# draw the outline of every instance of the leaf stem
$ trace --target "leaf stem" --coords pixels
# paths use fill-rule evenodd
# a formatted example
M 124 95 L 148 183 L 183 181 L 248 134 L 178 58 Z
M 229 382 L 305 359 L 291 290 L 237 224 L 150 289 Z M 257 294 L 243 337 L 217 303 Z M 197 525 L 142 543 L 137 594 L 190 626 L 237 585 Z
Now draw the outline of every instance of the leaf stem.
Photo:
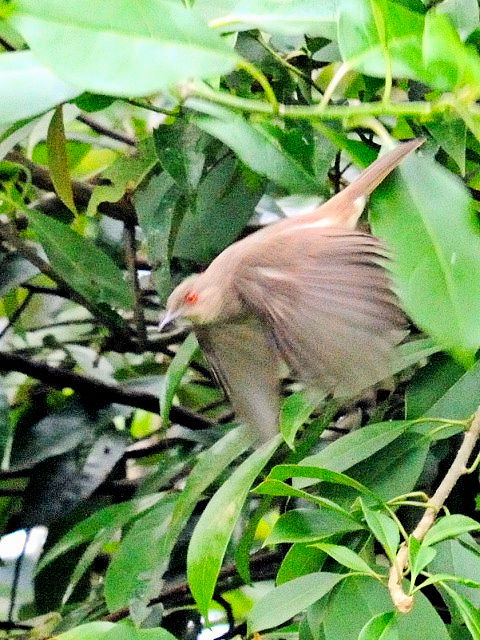
M 261 70 L 247 60 L 243 59 L 237 64 L 238 69 L 242 69 L 252 76 L 261 86 L 263 89 L 266 97 L 272 108 L 273 115 L 277 115 L 279 111 L 279 104 L 271 85 L 266 77 Z

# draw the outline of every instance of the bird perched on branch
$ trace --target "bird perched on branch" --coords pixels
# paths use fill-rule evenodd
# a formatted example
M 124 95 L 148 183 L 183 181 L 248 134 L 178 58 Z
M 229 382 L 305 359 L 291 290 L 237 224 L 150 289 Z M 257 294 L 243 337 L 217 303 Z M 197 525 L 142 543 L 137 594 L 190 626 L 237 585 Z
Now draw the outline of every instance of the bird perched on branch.
M 188 277 L 170 295 L 161 328 L 177 317 L 185 317 L 191 321 L 201 347 L 230 398 L 237 417 L 247 423 L 263 441 L 277 432 L 280 403 L 281 363 L 286 363 L 293 374 L 309 388 L 340 396 L 353 395 L 388 376 L 392 372 L 393 350 L 403 336 L 404 317 L 392 292 L 386 268 L 387 254 L 379 240 L 354 228 L 365 206 L 367 197 L 404 158 L 424 142 L 420 138 L 397 146 L 380 157 L 346 188 L 310 213 L 274 223 L 231 245 L 218 256 L 203 273 Z

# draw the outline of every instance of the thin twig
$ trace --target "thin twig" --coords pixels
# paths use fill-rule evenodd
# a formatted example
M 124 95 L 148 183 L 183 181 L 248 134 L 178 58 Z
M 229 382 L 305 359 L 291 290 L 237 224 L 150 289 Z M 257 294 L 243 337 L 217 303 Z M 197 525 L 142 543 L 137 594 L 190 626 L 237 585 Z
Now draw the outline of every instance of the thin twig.
M 105 126 L 98 122 L 83 114 L 79 114 L 76 119 L 86 125 L 95 132 L 130 146 L 136 147 L 136 141 L 125 134 L 115 131 Z
M 33 296 L 33 292 L 29 291 L 28 292 L 24 300 L 18 307 L 12 315 L 7 324 L 0 332 L 0 341 L 4 337 L 8 330 L 15 325 L 15 324 L 30 302 Z
M 133 288 L 135 302 L 134 305 L 134 319 L 140 346 L 143 350 L 146 348 L 147 338 L 145 319 L 142 303 L 142 296 L 138 274 L 135 262 L 136 252 L 136 244 L 135 225 L 131 224 L 125 224 L 125 257 L 130 279 L 130 283 Z
M 18 151 L 12 150 L 4 157 L 8 161 L 23 165 L 30 171 L 32 184 L 43 191 L 55 192 L 52 180 L 49 171 L 43 167 L 31 161 Z M 131 203 L 128 198 L 123 198 L 116 203 L 106 202 L 102 202 L 98 207 L 99 212 L 112 218 L 125 222 L 136 222 L 136 213 Z M 94 187 L 85 183 L 73 180 L 71 183 L 75 205 L 79 208 L 85 207 L 88 205 Z M 61 202 L 58 199 L 58 206 L 63 206 Z
M 0 351 L 0 370 L 7 371 L 17 371 L 57 388 L 71 387 L 79 393 L 84 394 L 91 401 L 96 398 L 102 403 L 114 403 L 142 409 L 153 413 L 160 414 L 159 399 L 155 395 L 145 392 L 132 390 L 119 386 L 111 385 L 89 377 L 42 363 L 33 361 L 27 358 L 14 354 Z M 193 412 L 178 406 L 172 406 L 170 413 L 170 417 L 172 421 L 193 430 L 200 430 L 217 426 L 217 423 Z
M 34 248 L 22 240 L 18 235 L 10 223 L 0 223 L 0 239 L 15 247 L 19 254 L 21 255 L 59 286 L 61 289 L 69 291 L 69 297 L 78 304 L 86 308 L 95 317 L 100 316 L 104 325 L 110 328 L 113 333 L 124 339 L 130 340 L 131 335 L 130 327 L 119 315 L 112 311 L 110 316 L 103 313 L 99 307 L 70 287 L 63 277 L 54 270 L 51 265 L 38 255 Z
M 421 519 L 412 533 L 417 540 L 421 541 L 433 524 L 439 511 L 448 497 L 461 476 L 468 472 L 467 463 L 480 436 L 480 406 L 474 416 L 469 429 L 465 433 L 462 443 L 451 466 L 429 502 L 429 506 L 425 511 Z M 390 567 L 388 586 L 392 600 L 397 610 L 403 613 L 408 613 L 413 607 L 413 596 L 405 593 L 402 586 L 403 572 L 407 565 L 408 555 L 408 548 L 404 543 L 397 554 L 395 563 Z

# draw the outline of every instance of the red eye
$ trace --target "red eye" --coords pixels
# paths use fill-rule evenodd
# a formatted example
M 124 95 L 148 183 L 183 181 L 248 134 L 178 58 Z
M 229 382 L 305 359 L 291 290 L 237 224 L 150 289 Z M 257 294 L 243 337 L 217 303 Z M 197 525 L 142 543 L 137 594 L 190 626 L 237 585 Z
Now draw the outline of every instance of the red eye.
M 195 304 L 198 300 L 198 294 L 193 292 L 189 292 L 189 293 L 185 295 L 185 302 L 189 304 Z

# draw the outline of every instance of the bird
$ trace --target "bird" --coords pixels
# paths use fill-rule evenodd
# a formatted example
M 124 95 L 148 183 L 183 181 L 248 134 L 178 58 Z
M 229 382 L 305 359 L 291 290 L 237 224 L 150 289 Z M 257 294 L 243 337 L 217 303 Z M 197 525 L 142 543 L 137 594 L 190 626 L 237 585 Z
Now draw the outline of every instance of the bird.
M 388 270 L 389 254 L 380 240 L 355 228 L 369 195 L 406 156 L 423 144 L 424 140 L 417 138 L 399 144 L 380 156 L 345 188 L 311 212 L 275 222 L 230 245 L 219 254 L 202 273 L 189 276 L 176 287 L 167 300 L 165 315 L 160 324 L 160 330 L 179 317 L 189 320 L 204 354 L 229 398 L 237 419 L 247 424 L 258 442 L 265 442 L 278 433 L 282 374 L 287 366 L 292 376 L 313 392 L 320 391 L 338 398 L 354 396 L 364 389 L 388 377 L 393 371 L 394 349 L 405 336 L 405 317 L 393 292 Z

